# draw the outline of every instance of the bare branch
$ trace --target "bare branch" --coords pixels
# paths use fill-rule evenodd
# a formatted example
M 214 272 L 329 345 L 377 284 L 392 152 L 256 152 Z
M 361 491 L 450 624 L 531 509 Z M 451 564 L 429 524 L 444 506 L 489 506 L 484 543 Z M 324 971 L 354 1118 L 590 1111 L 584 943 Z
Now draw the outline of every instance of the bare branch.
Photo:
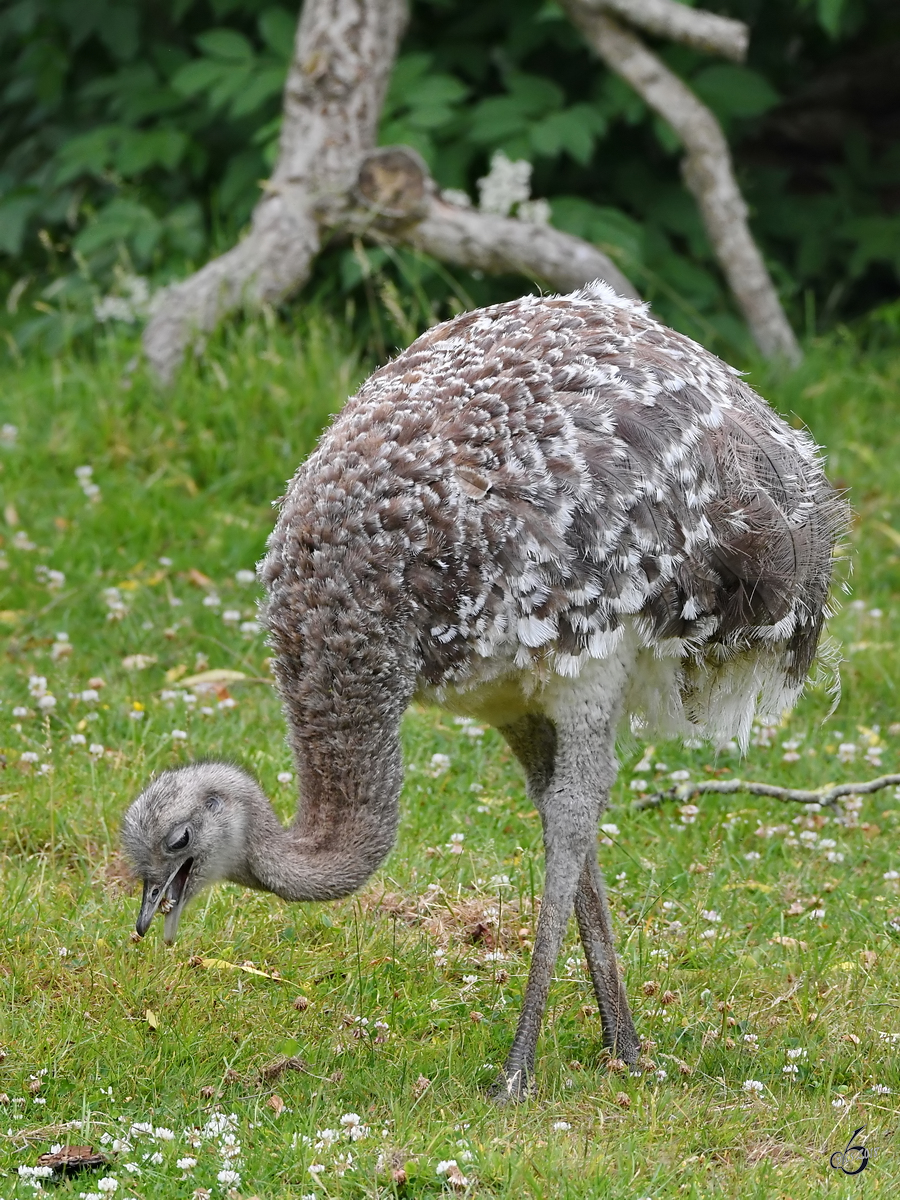
M 704 51 L 717 54 L 737 62 L 742 62 L 746 55 L 749 39 L 749 28 L 744 22 L 720 16 L 704 10 L 690 8 L 673 0 L 584 0 L 584 6 L 596 12 L 605 11 L 616 15 L 630 24 L 658 36 L 668 38 Z
M 724 274 L 761 352 L 769 358 L 782 357 L 795 364 L 802 356 L 764 262 L 748 227 L 747 208 L 735 179 L 728 145 L 716 117 L 674 73 L 635 36 L 610 18 L 592 11 L 587 0 L 562 0 L 568 14 L 607 65 L 629 83 L 640 96 L 676 131 L 686 150 L 682 165 L 685 183 L 697 200 L 707 231 Z
M 151 365 L 164 380 L 170 380 L 192 340 L 213 329 L 221 318 L 244 303 L 277 302 L 299 288 L 308 278 L 311 261 L 320 248 L 320 227 L 314 210 L 324 197 L 345 193 L 354 182 L 361 158 L 373 146 L 382 104 L 406 17 L 406 0 L 305 0 L 284 92 L 284 114 L 278 164 L 254 212 L 250 233 L 239 244 L 188 279 L 167 289 L 144 333 L 144 347 Z
M 607 256 L 588 242 L 544 225 L 452 205 L 442 200 L 423 160 L 410 146 L 390 146 L 371 151 L 362 162 L 355 187 L 342 204 L 335 204 L 323 217 L 337 233 L 348 232 L 374 240 L 406 244 L 444 261 L 492 274 L 517 273 L 549 283 L 554 289 L 569 291 L 601 278 L 622 295 L 639 298 L 630 282 Z
M 452 205 L 434 199 L 425 219 L 407 229 L 399 239 L 443 261 L 488 273 L 518 273 L 530 278 L 545 281 L 558 291 L 567 292 L 598 279 L 606 281 L 621 295 L 639 299 L 633 286 L 609 258 L 588 242 L 550 227 Z
M 846 783 L 816 790 L 793 789 L 737 779 L 709 781 L 682 784 L 662 792 L 653 794 L 634 802 L 631 808 L 640 810 L 658 807 L 665 803 L 675 801 L 683 803 L 697 796 L 705 794 L 731 794 L 743 792 L 748 794 L 770 797 L 786 803 L 797 803 L 808 805 L 834 806 L 843 796 L 868 794 L 892 786 L 900 785 L 900 774 L 881 776 L 867 781 Z
M 443 261 L 492 274 L 515 273 L 546 282 L 555 289 L 569 291 L 601 278 L 620 294 L 639 299 L 637 291 L 607 255 L 588 242 L 545 225 L 449 204 L 442 200 L 422 158 L 408 146 L 390 146 L 371 151 L 362 162 L 355 186 L 343 200 L 320 210 L 320 216 L 338 235 L 350 233 L 375 241 L 409 245 Z

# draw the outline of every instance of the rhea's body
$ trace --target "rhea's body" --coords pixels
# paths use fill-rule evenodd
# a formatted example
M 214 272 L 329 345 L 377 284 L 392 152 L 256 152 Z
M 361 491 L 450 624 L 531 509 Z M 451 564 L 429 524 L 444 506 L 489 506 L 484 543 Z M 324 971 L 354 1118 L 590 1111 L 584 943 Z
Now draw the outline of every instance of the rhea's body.
M 238 792 L 246 843 L 271 847 L 227 876 L 293 899 L 342 896 L 368 879 L 394 844 L 402 773 L 398 731 L 402 713 L 415 696 L 496 725 L 521 761 L 544 824 L 548 884 L 519 1031 L 502 1078 L 511 1095 L 526 1087 L 547 986 L 568 916 L 575 906 L 609 1045 L 633 1062 L 638 1044 L 615 966 L 608 912 L 595 856 L 596 826 L 615 776 L 615 731 L 623 715 L 647 729 L 745 741 L 755 712 L 779 713 L 795 700 L 811 665 L 826 611 L 835 537 L 844 517 L 810 437 L 784 423 L 731 369 L 693 342 L 657 324 L 643 309 L 600 285 L 566 297 L 529 298 L 460 316 L 431 330 L 371 377 L 347 404 L 288 486 L 260 573 L 269 595 L 264 611 L 299 781 L 298 820 L 283 831 L 253 782 L 213 785 L 214 764 L 163 775 L 137 800 L 126 818 L 125 839 L 138 863 L 166 810 L 179 809 L 171 834 L 214 794 L 225 813 Z M 209 876 L 194 858 L 176 908 Z M 172 866 L 164 852 L 145 879 Z M 240 858 L 241 834 L 228 858 Z

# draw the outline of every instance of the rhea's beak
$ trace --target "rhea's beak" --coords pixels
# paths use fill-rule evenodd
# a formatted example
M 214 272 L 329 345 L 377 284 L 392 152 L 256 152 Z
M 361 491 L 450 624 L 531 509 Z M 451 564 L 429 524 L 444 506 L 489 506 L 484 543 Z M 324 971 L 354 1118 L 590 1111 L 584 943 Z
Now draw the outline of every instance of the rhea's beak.
M 193 858 L 188 858 L 174 871 L 162 888 L 148 881 L 144 882 L 141 906 L 136 925 L 138 936 L 143 937 L 149 928 L 157 911 L 161 910 L 165 915 L 164 928 L 164 941 L 170 945 L 174 942 L 182 909 L 186 900 L 187 885 L 193 864 Z

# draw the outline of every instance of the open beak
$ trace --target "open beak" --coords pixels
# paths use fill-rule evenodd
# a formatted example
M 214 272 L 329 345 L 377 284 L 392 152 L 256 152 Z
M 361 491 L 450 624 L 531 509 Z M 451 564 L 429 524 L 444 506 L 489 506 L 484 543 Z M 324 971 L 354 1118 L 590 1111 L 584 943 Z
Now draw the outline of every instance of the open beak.
M 180 917 L 186 898 L 187 885 L 194 862 L 193 858 L 188 858 L 175 870 L 162 888 L 157 891 L 154 885 L 145 880 L 141 906 L 135 929 L 142 938 L 149 928 L 157 911 L 161 910 L 165 913 L 164 932 L 164 940 L 168 945 L 174 942 Z

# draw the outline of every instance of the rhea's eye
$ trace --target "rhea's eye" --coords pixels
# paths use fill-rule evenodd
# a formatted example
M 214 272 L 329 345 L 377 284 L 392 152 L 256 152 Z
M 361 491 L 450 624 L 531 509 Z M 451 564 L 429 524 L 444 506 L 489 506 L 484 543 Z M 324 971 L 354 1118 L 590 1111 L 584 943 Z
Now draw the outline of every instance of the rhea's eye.
M 166 846 L 169 851 L 180 851 L 185 849 L 190 845 L 191 839 L 191 832 L 189 828 L 185 827 L 172 833 L 167 841 Z
M 217 795 L 210 795 L 206 801 L 206 806 L 207 810 L 214 813 L 218 812 L 222 809 L 224 801 Z

